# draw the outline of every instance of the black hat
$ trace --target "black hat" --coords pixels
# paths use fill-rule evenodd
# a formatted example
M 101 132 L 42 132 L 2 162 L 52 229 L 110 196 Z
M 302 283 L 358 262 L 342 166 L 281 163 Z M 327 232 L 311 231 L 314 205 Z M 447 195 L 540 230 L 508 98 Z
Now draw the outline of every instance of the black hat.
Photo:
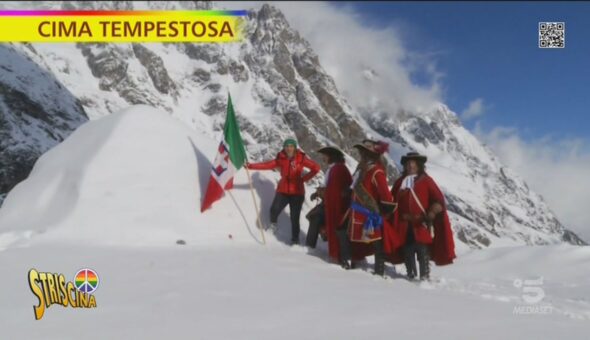
M 401 161 L 400 161 L 402 165 L 406 165 L 404 164 L 409 160 L 415 160 L 422 163 L 426 163 L 427 159 L 427 157 L 416 152 L 408 152 L 407 154 L 401 157 Z
M 323 147 L 316 151 L 319 153 L 324 154 L 330 156 L 332 155 L 338 158 L 344 158 L 344 154 L 342 151 L 335 147 L 329 146 L 325 146 L 327 147 Z

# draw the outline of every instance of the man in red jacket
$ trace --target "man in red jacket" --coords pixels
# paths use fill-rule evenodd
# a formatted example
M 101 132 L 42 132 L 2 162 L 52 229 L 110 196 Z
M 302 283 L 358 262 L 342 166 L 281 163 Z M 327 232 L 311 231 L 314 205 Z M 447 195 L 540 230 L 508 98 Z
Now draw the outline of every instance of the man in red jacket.
M 271 206 L 270 213 L 271 228 L 276 232 L 278 216 L 287 205 L 289 204 L 292 230 L 291 239 L 291 245 L 299 244 L 300 222 L 299 224 L 301 209 L 304 201 L 305 193 L 304 182 L 308 181 L 316 175 L 320 170 L 319 165 L 312 160 L 302 151 L 297 148 L 297 142 L 293 139 L 288 139 L 284 141 L 283 150 L 279 152 L 274 160 L 258 163 L 247 164 L 247 169 L 258 170 L 265 170 L 278 169 L 282 175 L 278 185 L 274 199 Z M 304 174 L 304 168 L 308 168 L 310 171 Z
M 348 269 L 354 265 L 347 260 L 355 260 L 373 254 L 375 255 L 374 274 L 383 276 L 385 271 L 385 243 L 389 244 L 389 239 L 393 238 L 391 220 L 395 207 L 391 193 L 388 188 L 386 169 L 382 155 L 388 151 L 388 144 L 380 141 L 365 140 L 362 144 L 357 144 L 353 147 L 358 150 L 360 157 L 359 164 L 353 178 L 352 189 L 352 199 L 350 208 L 347 213 L 348 235 L 348 240 L 339 232 L 342 255 L 341 267 Z
M 450 223 L 446 209 L 444 196 L 434 181 L 425 171 L 426 157 L 415 152 L 411 152 L 402 157 L 401 162 L 404 168 L 403 174 L 395 183 L 392 189 L 392 194 L 398 206 L 394 220 L 395 229 L 403 245 L 395 250 L 393 254 L 393 263 L 401 262 L 400 257 L 405 262 L 408 278 L 413 279 L 417 276 L 415 259 L 418 258 L 420 280 L 428 280 L 430 271 L 429 261 L 433 260 L 437 265 L 444 265 L 452 263 L 455 257 L 453 236 Z

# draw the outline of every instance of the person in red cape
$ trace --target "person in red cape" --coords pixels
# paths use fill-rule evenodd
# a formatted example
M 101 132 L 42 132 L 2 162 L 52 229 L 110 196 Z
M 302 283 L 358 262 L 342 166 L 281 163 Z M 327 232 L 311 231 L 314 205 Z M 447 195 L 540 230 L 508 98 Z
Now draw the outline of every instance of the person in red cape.
M 318 196 L 322 197 L 324 208 L 324 221 L 328 245 L 328 251 L 330 258 L 338 262 L 341 262 L 339 243 L 336 232 L 337 229 L 341 228 L 343 219 L 346 212 L 350 205 L 350 186 L 352 182 L 352 177 L 349 170 L 346 166 L 343 152 L 334 147 L 324 147 L 317 151 L 322 155 L 323 160 L 328 166 L 326 171 L 324 185 L 311 197 L 313 199 Z
M 343 253 L 341 265 L 347 270 L 352 265 L 348 263 L 348 259 L 356 260 L 360 258 L 374 254 L 375 258 L 374 274 L 383 276 L 385 269 L 385 252 L 383 239 L 389 239 L 392 234 L 391 218 L 395 208 L 395 204 L 387 183 L 386 169 L 383 158 L 383 154 L 388 151 L 388 143 L 366 140 L 361 144 L 353 145 L 360 155 L 359 164 L 354 176 L 352 187 L 352 200 L 351 205 L 347 212 L 347 231 L 348 241 L 341 237 L 341 245 Z
M 320 170 L 319 165 L 308 157 L 305 153 L 297 148 L 297 142 L 293 139 L 286 139 L 283 144 L 283 150 L 278 153 L 275 159 L 269 161 L 258 163 L 247 163 L 246 168 L 254 170 L 268 170 L 279 169 L 281 176 L 270 210 L 270 220 L 273 231 L 277 231 L 277 221 L 279 215 L 287 205 L 289 205 L 292 231 L 291 240 L 292 245 L 299 244 L 300 224 L 300 215 L 305 196 L 305 192 L 304 183 L 313 178 Z M 305 168 L 309 168 L 310 172 L 304 173 Z
M 434 261 L 438 265 L 446 265 L 452 263 L 455 256 L 453 236 L 443 194 L 435 182 L 425 171 L 425 164 L 428 158 L 415 152 L 410 152 L 401 158 L 401 163 L 404 168 L 403 175 L 394 183 L 392 194 L 397 204 L 397 208 L 394 218 L 394 224 L 395 232 L 403 242 L 400 246 L 395 248 L 391 255 L 394 263 L 405 262 L 408 278 L 413 279 L 417 276 L 416 263 L 416 256 L 418 260 L 420 280 L 429 280 L 430 271 L 429 260 Z

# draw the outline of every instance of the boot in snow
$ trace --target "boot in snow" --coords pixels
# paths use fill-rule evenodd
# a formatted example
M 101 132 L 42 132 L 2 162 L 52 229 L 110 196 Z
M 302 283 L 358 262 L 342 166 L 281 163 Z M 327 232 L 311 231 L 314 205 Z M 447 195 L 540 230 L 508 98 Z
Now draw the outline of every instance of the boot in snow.
M 403 251 L 405 267 L 406 267 L 407 276 L 409 280 L 413 280 L 415 279 L 417 274 L 415 257 L 414 246 L 415 245 L 405 245 Z
M 346 260 L 340 260 L 339 263 L 342 268 L 346 270 L 350 270 L 352 267 L 350 263 L 350 261 Z
M 420 280 L 429 280 L 430 268 L 430 261 L 429 250 L 426 245 L 419 245 L 417 250 L 418 254 L 418 258 L 420 275 Z
M 385 268 L 385 266 L 384 261 L 379 260 L 379 262 L 376 261 L 374 266 L 374 270 L 373 274 L 376 275 L 380 276 L 384 276 Z
M 381 241 L 376 241 L 374 245 L 375 249 L 375 258 L 374 271 L 374 275 L 384 276 L 385 268 L 385 262 L 383 246 L 383 242 Z

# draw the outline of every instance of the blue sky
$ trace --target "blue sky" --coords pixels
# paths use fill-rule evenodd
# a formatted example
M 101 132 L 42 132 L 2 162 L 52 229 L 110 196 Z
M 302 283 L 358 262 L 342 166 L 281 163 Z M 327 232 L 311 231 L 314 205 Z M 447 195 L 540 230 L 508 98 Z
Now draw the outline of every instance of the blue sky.
M 461 113 L 474 100 L 480 97 L 483 101 L 483 114 L 463 122 L 472 129 L 477 122 L 485 129 L 501 126 L 516 127 L 523 138 L 532 139 L 550 136 L 554 138 L 582 138 L 587 140 L 590 123 L 590 2 L 585 2 L 393 2 L 350 2 L 335 6 L 351 6 L 362 17 L 364 22 L 374 26 L 394 26 L 399 33 L 408 50 L 427 56 L 436 63 L 436 68 L 442 73 L 443 99 L 454 111 Z M 566 49 L 538 49 L 538 21 L 563 21 L 566 25 Z M 419 71 L 413 75 L 413 81 L 419 83 L 427 81 L 428 75 Z

